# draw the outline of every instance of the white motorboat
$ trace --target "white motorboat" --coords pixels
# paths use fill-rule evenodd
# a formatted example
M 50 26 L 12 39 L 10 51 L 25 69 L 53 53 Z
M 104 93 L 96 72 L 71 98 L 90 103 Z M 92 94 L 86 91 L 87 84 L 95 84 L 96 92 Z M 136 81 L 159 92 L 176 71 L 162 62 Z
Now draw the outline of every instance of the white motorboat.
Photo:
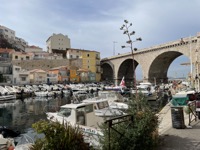
M 11 93 L 6 89 L 2 86 L 0 86 L 0 100 L 9 100 L 16 99 L 16 95 Z
M 142 82 L 144 83 L 140 83 L 137 87 L 137 89 L 133 90 L 132 91 L 133 94 L 139 93 L 144 95 L 147 99 L 147 100 L 151 101 L 149 100 L 157 100 L 158 97 L 156 92 L 155 89 L 155 88 L 151 83 L 147 82 Z
M 101 131 L 98 128 L 101 123 L 103 123 L 104 119 L 103 117 L 100 117 L 96 115 L 93 107 L 93 103 L 82 103 L 76 104 L 70 103 L 72 104 L 68 104 L 61 106 L 59 111 L 57 112 L 50 112 L 46 113 L 47 115 L 47 119 L 53 121 L 57 121 L 61 123 L 69 123 L 74 126 L 78 126 L 83 132 L 85 139 L 88 142 L 93 146 L 99 146 L 99 142 L 96 141 L 99 137 L 103 135 Z M 89 141 L 88 140 L 89 135 L 91 137 Z
M 99 91 L 98 96 L 99 97 L 88 98 L 82 101 L 85 102 L 101 103 L 104 102 L 106 104 L 107 102 L 107 108 L 108 106 L 111 110 L 114 109 L 123 110 L 127 110 L 128 108 L 128 104 L 124 103 L 125 102 L 129 100 L 127 99 L 117 92 L 115 91 Z
M 112 109 L 108 107 L 108 102 L 105 100 L 97 100 L 99 101 L 81 102 L 83 103 L 73 104 L 75 103 L 68 104 L 61 106 L 59 111 L 57 112 L 49 112 L 45 114 L 47 114 L 47 118 L 48 120 L 57 121 L 61 123 L 65 123 L 67 122 L 75 126 L 79 126 L 83 132 L 84 135 L 87 135 L 87 136 L 84 137 L 88 137 L 88 134 L 91 136 L 89 143 L 96 147 L 97 146 L 99 146 L 99 143 L 95 140 L 99 138 L 98 137 L 103 135 L 99 128 L 99 124 L 100 125 L 107 119 L 114 118 L 112 117 L 121 116 L 125 114 L 121 111 L 116 109 Z
M 39 97 L 50 97 L 54 95 L 54 92 L 48 91 L 35 91 L 34 94 Z
M 10 148 L 11 150 L 11 146 L 13 149 L 15 147 L 14 140 L 13 138 L 4 138 L 3 135 L 0 134 L 0 150 L 8 150 Z

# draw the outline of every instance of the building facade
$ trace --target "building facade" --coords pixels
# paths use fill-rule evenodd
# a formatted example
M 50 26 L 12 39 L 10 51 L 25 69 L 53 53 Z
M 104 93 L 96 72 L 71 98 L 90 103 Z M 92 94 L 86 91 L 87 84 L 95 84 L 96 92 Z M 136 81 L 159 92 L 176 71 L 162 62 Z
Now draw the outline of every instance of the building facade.
M 90 74 L 88 77 L 90 79 L 92 79 L 92 81 L 96 81 L 99 82 L 101 77 L 100 64 L 100 53 L 96 51 L 83 50 L 79 49 L 67 49 L 66 54 L 66 58 L 70 60 L 75 59 L 79 59 L 83 62 L 80 64 L 82 64 L 81 68 L 78 69 L 80 69 L 89 70 Z M 95 80 L 94 78 L 93 78 L 95 73 Z M 92 77 L 90 77 L 91 74 L 93 76 L 93 77 Z
M 54 34 L 48 38 L 46 42 L 47 48 L 47 52 L 52 53 L 53 49 L 60 50 L 66 50 L 67 48 L 71 48 L 70 40 L 67 35 L 64 35 L 60 33 L 61 34 Z
M 39 69 L 36 69 L 29 71 L 29 75 L 31 85 L 32 84 L 42 84 L 47 83 L 47 72 L 43 70 Z
M 53 68 L 48 71 L 48 76 L 47 74 L 48 79 L 47 79 L 49 83 L 63 83 L 69 82 L 69 76 L 70 72 L 67 67 L 68 66 L 62 66 L 54 68 Z M 51 77 L 57 77 L 57 78 L 56 82 L 54 82 L 56 81 L 51 79 L 55 79 Z
M 15 66 L 15 64 L 12 68 L 13 72 L 12 70 L 13 75 L 12 84 L 30 84 L 29 73 L 28 71 L 24 70 L 19 66 Z
M 25 47 L 25 52 L 42 52 L 42 48 L 32 45 L 33 46 L 29 46 Z
M 1 34 L 5 37 L 3 38 L 7 38 L 15 40 L 15 31 L 8 28 L 4 26 L 2 26 L 0 24 L 0 34 Z
M 16 51 L 12 53 L 12 58 L 13 62 L 15 60 L 23 60 L 21 61 L 26 60 L 33 60 L 34 56 L 34 54 L 32 53 L 20 52 L 16 52 Z

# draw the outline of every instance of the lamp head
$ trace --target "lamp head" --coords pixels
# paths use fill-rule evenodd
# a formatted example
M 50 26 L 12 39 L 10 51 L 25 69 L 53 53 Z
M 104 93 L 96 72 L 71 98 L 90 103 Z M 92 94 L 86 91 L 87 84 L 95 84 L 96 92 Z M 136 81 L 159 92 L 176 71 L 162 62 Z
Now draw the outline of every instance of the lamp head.
M 125 48 L 127 46 L 121 46 L 121 48 Z

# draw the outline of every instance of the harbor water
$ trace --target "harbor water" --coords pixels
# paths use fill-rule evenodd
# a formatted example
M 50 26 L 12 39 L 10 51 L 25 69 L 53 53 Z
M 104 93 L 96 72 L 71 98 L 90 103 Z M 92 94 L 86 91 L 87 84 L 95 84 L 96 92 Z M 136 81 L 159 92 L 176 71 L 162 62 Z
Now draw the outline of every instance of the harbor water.
M 62 97 L 64 98 L 58 97 L 32 97 L 23 99 L 19 99 L 6 101 L 0 101 L 0 126 L 4 126 L 13 130 L 18 131 L 23 134 L 30 130 L 32 128 L 32 124 L 42 119 L 44 120 L 48 119 L 46 117 L 46 112 L 51 109 L 55 109 L 60 107 L 59 106 L 71 103 L 71 97 L 69 96 L 67 97 Z M 156 101 L 149 101 L 150 105 L 155 108 L 157 108 L 157 104 Z
M 11 129 L 18 131 L 21 133 L 25 133 L 28 129 L 32 127 L 32 124 L 42 119 L 46 119 L 46 114 L 45 112 L 50 108 L 54 107 L 58 107 L 65 104 L 70 103 L 70 97 L 62 97 L 64 98 L 58 97 L 33 97 L 29 97 L 31 98 L 20 99 L 5 101 L 0 101 L 0 126 L 4 126 Z

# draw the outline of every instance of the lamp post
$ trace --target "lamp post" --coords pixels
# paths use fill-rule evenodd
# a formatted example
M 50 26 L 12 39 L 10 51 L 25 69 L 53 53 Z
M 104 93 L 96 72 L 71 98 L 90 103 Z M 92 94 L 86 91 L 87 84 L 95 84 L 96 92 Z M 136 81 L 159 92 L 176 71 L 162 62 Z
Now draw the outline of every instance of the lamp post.
M 136 83 L 136 77 L 135 70 L 134 55 L 134 51 L 137 51 L 137 48 L 133 48 L 133 42 L 140 41 L 142 41 L 142 38 L 137 38 L 134 40 L 131 39 L 131 36 L 135 34 L 135 31 L 129 32 L 129 29 L 132 25 L 132 23 L 130 23 L 126 20 L 124 20 L 124 23 L 120 29 L 121 30 L 125 31 L 122 33 L 125 34 L 128 36 L 128 41 L 125 42 L 130 45 L 128 46 L 120 46 L 123 48 L 129 47 L 131 50 L 132 59 L 133 63 L 133 88 L 135 88 L 136 90 L 136 94 L 137 92 Z
M 114 41 L 113 41 L 113 57 L 115 54 L 115 44 L 118 42 Z

